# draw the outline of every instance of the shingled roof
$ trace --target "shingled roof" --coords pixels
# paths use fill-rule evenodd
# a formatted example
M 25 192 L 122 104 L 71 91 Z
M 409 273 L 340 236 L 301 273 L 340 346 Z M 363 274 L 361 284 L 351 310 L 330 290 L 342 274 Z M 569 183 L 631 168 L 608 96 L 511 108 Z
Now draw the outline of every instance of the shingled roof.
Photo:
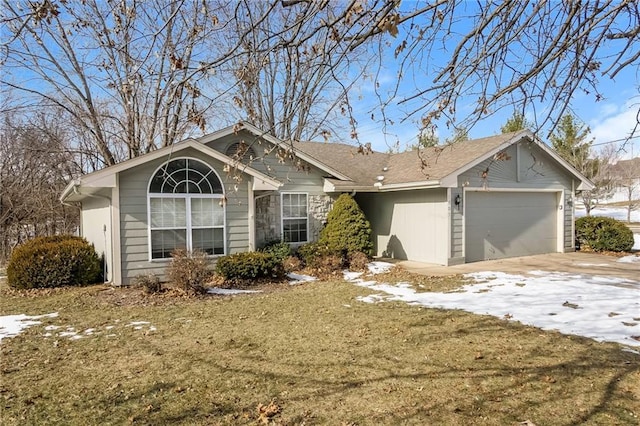
M 350 178 L 350 180 L 328 179 L 336 188 L 373 188 L 379 176 L 384 176 L 384 186 L 438 181 L 490 154 L 504 144 L 512 140 L 520 140 L 517 136 L 521 133 L 523 138 L 530 132 L 514 132 L 478 139 L 459 142 L 447 145 L 392 154 L 379 152 L 365 153 L 358 152 L 358 147 L 341 143 L 299 142 L 294 143 L 294 148 L 339 171 Z

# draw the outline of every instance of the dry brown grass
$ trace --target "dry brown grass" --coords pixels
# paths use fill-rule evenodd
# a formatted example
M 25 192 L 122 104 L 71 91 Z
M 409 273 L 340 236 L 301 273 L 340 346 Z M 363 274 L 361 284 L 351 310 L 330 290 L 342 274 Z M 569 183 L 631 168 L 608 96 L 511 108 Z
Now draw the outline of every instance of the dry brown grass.
M 27 294 L 3 291 L 1 314 L 40 314 L 58 311 L 60 315 L 1 343 L 0 417 L 2 425 L 49 424 L 393 424 L 465 424 L 514 425 L 527 419 L 539 425 L 608 424 L 637 424 L 640 413 L 640 356 L 622 351 L 617 344 L 600 344 L 588 339 L 567 336 L 493 318 L 461 312 L 419 308 L 397 303 L 367 304 L 355 300 L 368 291 L 341 281 L 267 287 L 266 293 L 231 297 L 176 298 L 165 295 L 144 295 L 134 289 L 111 289 L 99 286 Z M 94 335 L 73 341 L 59 336 L 43 337 L 47 324 L 97 329 Z M 426 279 L 419 284 L 434 290 L 453 289 L 455 280 Z M 151 322 L 138 330 L 126 324 L 135 321 Z

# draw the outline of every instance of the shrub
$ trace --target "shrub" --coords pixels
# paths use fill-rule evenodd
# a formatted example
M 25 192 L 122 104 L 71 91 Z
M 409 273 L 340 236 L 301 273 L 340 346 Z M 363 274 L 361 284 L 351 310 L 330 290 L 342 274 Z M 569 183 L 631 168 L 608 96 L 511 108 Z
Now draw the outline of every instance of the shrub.
M 134 286 L 139 287 L 143 289 L 145 293 L 149 294 L 158 293 L 162 292 L 162 284 L 158 276 L 152 273 L 143 275 L 139 275 L 134 278 Z
M 281 278 L 284 272 L 282 264 L 274 255 L 264 252 L 243 252 L 222 257 L 216 263 L 216 272 L 227 280 L 251 280 L 259 278 Z
M 353 198 L 347 194 L 342 194 L 335 202 L 332 209 L 328 214 L 326 227 L 321 231 L 319 240 L 321 244 L 326 245 L 330 252 L 343 252 L 350 253 L 358 251 L 362 252 L 368 255 L 372 254 L 373 245 L 371 241 L 371 227 L 363 212 Z
M 287 243 L 279 240 L 275 240 L 268 243 L 261 249 L 259 251 L 273 255 L 275 259 L 279 262 L 283 262 L 286 258 L 290 256 L 292 252 L 290 245 Z
M 576 238 L 580 247 L 588 247 L 595 251 L 630 251 L 634 243 L 633 233 L 625 224 L 615 219 L 606 217 L 591 216 L 580 218 L 576 220 Z
M 62 286 L 85 285 L 98 282 L 101 271 L 100 259 L 92 245 L 82 238 L 68 235 L 44 237 L 36 238 L 27 242 L 13 250 L 7 269 L 8 282 L 10 286 L 20 289 L 61 287 Z
M 189 294 L 201 294 L 206 292 L 205 284 L 211 277 L 212 273 L 208 266 L 208 262 L 206 257 L 206 253 L 196 250 L 192 252 L 182 249 L 177 249 L 172 252 L 172 259 L 167 271 L 168 279 L 178 288 Z

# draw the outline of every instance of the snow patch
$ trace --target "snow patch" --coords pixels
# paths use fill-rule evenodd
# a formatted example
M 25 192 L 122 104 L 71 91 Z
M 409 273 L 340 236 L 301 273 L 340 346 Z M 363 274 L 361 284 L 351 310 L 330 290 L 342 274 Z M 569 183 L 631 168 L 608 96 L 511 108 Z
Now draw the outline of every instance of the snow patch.
M 4 338 L 11 337 L 15 337 L 31 326 L 41 324 L 40 319 L 47 318 L 54 318 L 58 316 L 57 312 L 53 313 L 35 316 L 28 316 L 24 314 L 0 316 L 0 342 Z
M 556 272 L 531 271 L 529 276 L 495 272 L 482 272 L 464 275 L 477 282 L 462 287 L 456 291 L 443 293 L 429 292 L 416 293 L 407 283 L 389 284 L 355 278 L 348 281 L 376 292 L 376 294 L 357 298 L 364 303 L 376 303 L 387 301 L 399 301 L 431 308 L 460 309 L 477 314 L 494 316 L 517 321 L 546 330 L 556 330 L 566 334 L 579 335 L 599 341 L 617 342 L 629 346 L 640 346 L 640 342 L 634 336 L 640 336 L 640 324 L 635 319 L 640 311 L 640 282 L 618 278 Z
M 389 271 L 390 269 L 394 267 L 394 265 L 390 263 L 386 262 L 379 261 L 375 261 L 368 264 L 368 268 L 370 272 L 370 273 L 375 274 L 385 273 Z
M 636 263 L 640 262 L 640 256 L 631 255 L 627 255 L 629 256 L 626 256 L 619 258 L 617 262 L 624 263 Z
M 289 284 L 292 285 L 296 285 L 317 280 L 317 278 L 312 276 L 300 274 L 293 273 L 289 273 L 285 275 L 290 279 Z

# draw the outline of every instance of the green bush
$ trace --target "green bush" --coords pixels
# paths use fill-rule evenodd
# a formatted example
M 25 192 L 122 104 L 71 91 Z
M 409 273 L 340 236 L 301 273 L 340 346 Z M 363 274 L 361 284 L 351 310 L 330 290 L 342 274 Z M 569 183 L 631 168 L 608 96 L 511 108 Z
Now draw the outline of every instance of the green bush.
M 168 279 L 178 288 L 189 294 L 201 294 L 206 292 L 205 284 L 211 278 L 212 272 L 209 268 L 209 263 L 205 252 L 198 250 L 191 252 L 181 249 L 177 249 L 172 252 L 172 259 L 167 270 Z
M 595 251 L 610 251 L 623 252 L 630 251 L 634 244 L 633 232 L 623 223 L 615 219 L 606 217 L 592 216 L 577 219 L 575 223 L 576 233 L 576 239 L 581 247 L 587 247 Z
M 292 252 L 291 248 L 289 244 L 283 241 L 277 240 L 268 243 L 262 248 L 259 251 L 273 255 L 279 262 L 283 262 L 286 258 L 290 256 Z
M 92 245 L 82 238 L 68 235 L 41 237 L 33 239 L 14 249 L 7 267 L 7 275 L 9 286 L 20 289 L 43 288 L 92 284 L 98 281 L 101 271 L 101 265 L 100 258 Z
M 251 280 L 259 278 L 281 278 L 284 273 L 282 263 L 274 255 L 264 252 L 243 252 L 226 256 L 219 258 L 216 265 L 216 272 L 227 280 Z
M 347 254 L 354 252 L 362 252 L 369 256 L 372 254 L 373 245 L 371 239 L 371 227 L 369 222 L 360 208 L 353 198 L 347 194 L 342 194 L 335 202 L 332 209 L 329 213 L 327 219 L 327 224 L 320 234 L 319 242 L 327 247 L 329 251 Z

